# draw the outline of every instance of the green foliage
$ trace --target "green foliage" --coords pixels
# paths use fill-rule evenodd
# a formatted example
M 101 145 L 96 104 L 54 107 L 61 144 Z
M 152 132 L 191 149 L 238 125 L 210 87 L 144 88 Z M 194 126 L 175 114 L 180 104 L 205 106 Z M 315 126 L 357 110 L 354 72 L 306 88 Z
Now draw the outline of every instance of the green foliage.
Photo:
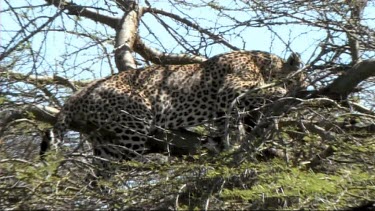
M 0 97 L 0 105 L 3 104 L 8 101 L 7 98 L 3 97 Z
M 207 135 L 208 133 L 207 129 L 203 126 L 197 126 L 193 128 L 193 131 L 196 133 L 204 135 Z
M 333 169 L 306 169 L 304 165 L 291 163 L 279 158 L 272 159 L 265 161 L 246 161 L 236 164 L 228 157 L 233 157 L 235 153 L 223 153 L 214 157 L 210 156 L 197 156 L 193 162 L 187 161 L 190 157 L 162 164 L 152 163 L 143 164 L 135 161 L 115 164 L 117 170 L 111 179 L 99 179 L 97 183 L 101 188 L 90 188 L 89 183 L 84 180 L 88 168 L 81 165 L 77 160 L 66 161 L 60 154 L 50 153 L 47 157 L 46 165 L 40 163 L 36 165 L 26 162 L 11 162 L 3 163 L 1 167 L 6 174 L 15 175 L 13 182 L 9 181 L 5 184 L 0 185 L 0 189 L 11 185 L 20 184 L 34 191 L 34 195 L 24 200 L 18 199 L 18 208 L 36 208 L 46 206 L 50 208 L 83 209 L 101 209 L 107 207 L 122 209 L 128 207 L 169 206 L 173 206 L 177 204 L 179 209 L 183 210 L 187 209 L 194 210 L 202 209 L 206 201 L 210 200 L 209 209 L 299 209 L 303 208 L 314 209 L 336 209 L 350 206 L 375 197 L 375 172 L 373 168 L 369 168 L 369 162 L 374 163 L 373 153 L 375 152 L 374 146 L 368 144 L 374 142 L 368 138 L 364 140 L 363 146 L 355 145 L 351 142 L 339 139 L 336 145 L 336 151 L 329 164 L 322 164 L 322 166 L 330 165 Z M 9 196 L 18 195 L 23 196 L 27 193 L 10 191 L 0 193 Z M 361 155 L 364 162 L 359 162 L 348 154 Z M 313 138 L 300 141 L 304 144 L 317 140 Z M 301 150 L 305 145 L 294 145 Z M 68 198 L 71 203 L 67 204 L 64 198 Z M 337 162 L 345 158 L 347 162 Z M 108 190 L 111 194 L 102 194 Z
M 152 161 L 145 163 L 134 161 L 110 163 L 116 171 L 110 173 L 110 178 L 98 178 L 93 186 L 93 178 L 88 177 L 97 167 L 91 164 L 91 156 L 76 155 L 72 156 L 68 153 L 58 153 L 50 151 L 44 164 L 37 159 L 29 161 L 18 159 L 0 161 L 1 178 L 11 178 L 0 184 L 0 194 L 7 199 L 0 202 L 1 207 L 20 209 L 37 209 L 46 207 L 50 209 L 114 209 L 156 207 L 164 210 L 172 207 L 182 210 L 203 210 L 207 205 L 209 209 L 245 210 L 264 209 L 314 209 L 327 210 L 347 208 L 375 198 L 375 176 L 374 164 L 375 142 L 372 134 L 360 131 L 349 131 L 344 134 L 337 133 L 333 140 L 325 140 L 322 134 L 311 132 L 302 132 L 297 125 L 290 125 L 275 132 L 270 141 L 254 139 L 249 145 L 256 149 L 244 148 L 236 149 L 213 155 L 202 150 L 202 154 L 186 155 L 181 158 L 168 157 L 169 161 L 161 163 Z M 24 134 L 30 134 L 26 124 L 18 124 L 16 128 L 22 130 Z M 279 153 L 275 156 L 266 155 L 263 151 L 272 148 Z M 329 147 L 333 148 L 332 153 L 325 156 L 321 154 Z M 7 151 L 0 151 L 2 157 L 7 157 Z M 342 121 L 336 120 L 338 125 L 342 125 Z M 320 159 L 313 161 L 320 155 Z
M 314 173 L 316 172 L 302 170 L 298 168 L 291 168 L 279 161 L 267 164 L 267 166 L 263 163 L 254 168 L 261 169 L 255 183 L 251 188 L 247 189 L 236 188 L 232 189 L 223 189 L 221 196 L 226 201 L 231 200 L 235 200 L 243 202 L 250 201 L 262 200 L 262 198 L 278 198 L 285 199 L 296 198 L 300 201 L 312 203 L 323 199 L 328 203 L 319 205 L 318 209 L 332 209 L 332 205 L 339 206 L 344 206 L 347 201 L 351 200 L 353 194 L 360 196 L 365 193 L 370 191 L 373 198 L 375 191 L 375 187 L 372 181 L 375 181 L 375 177 L 373 173 L 364 171 L 361 169 L 342 169 L 338 172 L 334 174 Z M 296 206 L 304 207 L 300 205 L 292 205 Z

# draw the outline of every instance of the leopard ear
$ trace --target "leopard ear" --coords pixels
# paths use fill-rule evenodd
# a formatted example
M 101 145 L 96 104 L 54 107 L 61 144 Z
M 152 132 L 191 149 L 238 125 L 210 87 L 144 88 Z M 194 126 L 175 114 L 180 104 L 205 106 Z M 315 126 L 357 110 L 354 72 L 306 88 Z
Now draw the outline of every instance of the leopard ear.
M 296 53 L 293 52 L 289 57 L 286 62 L 286 64 L 287 64 L 292 67 L 296 67 L 296 69 L 300 68 L 302 65 L 302 61 L 300 57 L 300 54 Z

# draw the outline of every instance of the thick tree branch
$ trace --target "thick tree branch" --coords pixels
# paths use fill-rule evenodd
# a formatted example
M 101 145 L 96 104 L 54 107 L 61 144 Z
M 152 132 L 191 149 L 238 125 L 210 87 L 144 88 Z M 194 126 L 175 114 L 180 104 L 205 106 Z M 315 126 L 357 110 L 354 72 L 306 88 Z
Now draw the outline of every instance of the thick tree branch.
M 129 69 L 136 69 L 136 65 L 135 60 L 132 54 L 133 52 L 133 47 L 138 33 L 139 17 L 140 13 L 141 15 L 141 10 L 138 10 L 138 6 L 134 6 L 135 8 L 130 9 L 126 12 L 121 20 L 121 25 L 116 29 L 115 52 L 115 59 L 116 65 L 119 71 L 123 71 Z
M 347 3 L 349 4 L 351 12 L 350 17 L 349 23 L 344 28 L 346 31 L 347 36 L 348 40 L 348 44 L 350 49 L 350 53 L 352 58 L 352 63 L 354 64 L 360 61 L 360 46 L 359 41 L 357 37 L 358 36 L 356 32 L 358 27 L 358 26 L 362 25 L 360 23 L 362 17 L 363 11 L 367 4 L 367 0 L 358 0 L 356 1 L 348 1 Z
M 134 46 L 134 50 L 144 58 L 156 64 L 182 64 L 180 65 L 186 64 L 197 63 L 202 62 L 206 60 L 206 58 L 198 56 L 190 55 L 186 54 L 182 54 L 164 53 L 157 50 L 148 46 L 142 41 L 140 37 L 137 37 L 136 42 Z
M 99 12 L 95 12 L 90 10 L 83 6 L 81 6 L 71 2 L 67 2 L 64 0 L 46 0 L 46 2 L 62 10 L 68 10 L 68 14 L 84 17 L 85 17 L 96 22 L 98 22 L 109 26 L 114 29 L 116 28 L 120 20 L 119 18 L 112 17 L 101 14 Z
M 331 84 L 314 94 L 313 97 L 319 95 L 323 95 L 327 96 L 332 99 L 337 100 L 343 100 L 347 98 L 350 93 L 352 93 L 358 84 L 363 81 L 370 77 L 375 76 L 375 59 L 369 59 L 361 62 L 357 64 L 351 69 L 340 76 Z
M 78 5 L 74 3 L 63 1 L 65 0 L 45 0 L 50 4 L 62 10 L 67 10 L 69 14 L 87 18 L 89 19 L 109 26 L 117 31 L 116 45 L 117 51 L 115 54 L 119 56 L 120 60 L 124 59 L 131 62 L 128 64 L 134 63 L 129 66 L 135 68 L 135 62 L 131 61 L 132 55 L 126 52 L 133 50 L 144 58 L 156 64 L 187 64 L 205 61 L 205 57 L 194 56 L 183 54 L 170 54 L 159 51 L 144 44 L 144 43 L 139 36 L 133 37 L 130 36 L 138 25 L 134 25 L 135 18 L 135 14 L 128 14 L 132 7 L 138 8 L 138 5 L 129 5 L 125 2 L 120 1 L 116 2 L 128 12 L 122 19 L 103 15 L 98 12 L 91 11 L 83 6 Z M 152 11 L 175 19 L 207 35 L 212 39 L 219 43 L 221 43 L 232 49 L 239 49 L 222 40 L 219 36 L 212 33 L 191 22 L 176 15 L 162 11 L 149 8 L 139 8 L 138 11 L 137 20 L 142 15 L 144 11 Z M 126 65 L 118 64 L 119 71 L 126 69 Z M 125 37 L 130 37 L 129 41 Z M 133 31 L 129 30 L 133 28 Z M 121 45 L 127 43 L 126 45 Z M 121 54 L 122 52 L 126 54 Z
M 35 85 L 61 85 L 68 88 L 72 89 L 74 92 L 77 91 L 77 87 L 82 87 L 86 86 L 89 82 L 75 81 L 71 81 L 63 77 L 55 75 L 51 77 L 47 76 L 43 76 L 27 75 L 11 71 L 5 71 L 7 70 L 0 69 L 0 78 L 7 78 L 8 81 L 17 81 L 29 83 Z
M 56 121 L 55 115 L 59 112 L 59 110 L 52 107 L 39 105 L 28 105 L 18 109 L 12 109 L 4 110 L 0 112 L 0 137 L 2 136 L 8 125 L 15 121 L 19 119 L 32 119 L 43 122 L 53 125 Z

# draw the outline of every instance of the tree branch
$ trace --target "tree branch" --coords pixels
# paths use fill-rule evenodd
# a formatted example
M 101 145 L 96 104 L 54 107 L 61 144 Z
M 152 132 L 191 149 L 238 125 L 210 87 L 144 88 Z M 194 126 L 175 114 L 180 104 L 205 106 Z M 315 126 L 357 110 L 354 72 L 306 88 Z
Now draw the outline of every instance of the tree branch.
M 186 54 L 182 54 L 164 53 L 148 46 L 142 41 L 140 37 L 137 36 L 137 38 L 134 46 L 134 50 L 144 58 L 156 64 L 164 64 L 162 65 L 169 64 L 167 65 L 176 64 L 182 64 L 180 65 L 186 64 L 197 63 L 202 62 L 206 60 L 206 58 L 198 56 L 190 55 Z
M 68 10 L 68 14 L 85 17 L 96 22 L 98 22 L 109 26 L 114 29 L 116 29 L 116 28 L 119 23 L 120 19 L 118 18 L 108 16 L 100 14 L 99 12 L 95 12 L 88 9 L 83 6 L 81 6 L 71 2 L 67 2 L 64 0 L 44 0 L 51 5 L 53 5 L 58 8 L 62 10 Z
M 134 7 L 129 9 L 129 11 L 125 13 L 121 21 L 121 25 L 116 29 L 115 52 L 115 59 L 116 65 L 119 71 L 123 71 L 129 69 L 136 69 L 136 65 L 135 60 L 132 54 L 133 52 L 133 47 L 138 33 L 139 17 L 142 12 L 138 8 L 135 4 Z
M 0 137 L 2 136 L 8 125 L 15 121 L 19 119 L 35 119 L 35 120 L 51 124 L 51 125 L 55 124 L 56 120 L 55 116 L 59 111 L 59 110 L 52 107 L 39 105 L 28 105 L 18 109 L 10 109 L 4 110 L 0 112 Z
M 27 75 L 11 71 L 3 70 L 5 69 L 0 69 L 0 78 L 7 78 L 7 80 L 12 81 L 17 81 L 26 82 L 30 83 L 34 85 L 61 85 L 69 88 L 73 90 L 74 92 L 77 91 L 77 86 L 82 87 L 86 86 L 89 82 L 75 81 L 70 81 L 70 80 L 60 76 L 55 75 L 51 77 L 47 76 L 41 76 Z
M 197 24 L 194 23 L 186 19 L 172 13 L 169 13 L 165 11 L 157 9 L 151 8 L 144 8 L 144 12 L 148 12 L 154 14 L 160 14 L 176 20 L 200 32 L 200 33 L 208 35 L 211 39 L 226 46 L 232 50 L 240 50 L 240 49 L 232 45 L 221 37 L 222 36 L 213 33 L 208 30 L 203 28 Z
M 343 28 L 346 32 L 348 43 L 350 49 L 350 53 L 352 58 L 352 63 L 354 64 L 360 61 L 360 46 L 356 31 L 360 23 L 362 17 L 363 11 L 367 4 L 367 0 L 359 0 L 357 1 L 346 1 L 349 5 L 351 14 L 350 15 L 350 19 L 348 24 Z
M 132 56 L 126 53 L 122 56 L 120 52 L 128 52 L 133 50 L 144 58 L 156 64 L 162 64 L 166 65 L 171 64 L 187 64 L 199 62 L 206 60 L 204 57 L 194 56 L 183 54 L 171 54 L 162 52 L 150 47 L 146 46 L 139 36 L 132 38 L 128 41 L 126 41 L 126 37 L 130 37 L 131 31 L 126 31 L 129 29 L 134 28 L 134 23 L 132 19 L 133 14 L 126 13 L 122 19 L 103 15 L 98 12 L 91 11 L 83 6 L 78 5 L 74 3 L 70 3 L 63 0 L 45 0 L 50 4 L 62 10 L 68 10 L 68 14 L 85 17 L 89 19 L 109 26 L 117 31 L 118 37 L 116 40 L 117 55 L 121 58 L 131 61 Z M 232 46 L 217 35 L 211 33 L 207 30 L 202 28 L 186 19 L 184 19 L 176 15 L 162 11 L 149 8 L 138 8 L 138 18 L 146 11 L 154 11 L 166 16 L 173 18 L 199 31 L 208 35 L 212 39 L 227 46 L 232 49 L 239 49 L 233 46 Z M 131 3 L 119 1 L 117 3 L 127 11 L 131 11 L 131 8 L 135 8 L 139 5 L 127 5 Z M 120 71 L 126 69 L 126 65 L 116 64 Z M 129 22 L 123 22 L 126 15 Z M 123 46 L 124 42 L 128 42 L 128 44 Z M 135 67 L 135 61 L 133 65 L 129 65 Z M 128 45 L 131 45 L 130 49 Z
M 369 59 L 361 62 L 357 64 L 351 69 L 340 76 L 331 84 L 324 88 L 314 93 L 312 97 L 315 97 L 319 95 L 323 95 L 327 96 L 332 99 L 337 100 L 343 100 L 347 98 L 350 93 L 352 93 L 358 84 L 363 81 L 370 77 L 375 76 L 375 59 Z
M 48 18 L 48 20 L 43 24 L 28 35 L 25 37 L 11 48 L 7 51 L 1 54 L 0 55 L 0 61 L 1 61 L 5 58 L 15 50 L 22 44 L 29 40 L 32 37 L 39 32 L 45 27 L 49 24 L 53 22 L 62 12 L 63 11 L 60 11 L 53 16 Z

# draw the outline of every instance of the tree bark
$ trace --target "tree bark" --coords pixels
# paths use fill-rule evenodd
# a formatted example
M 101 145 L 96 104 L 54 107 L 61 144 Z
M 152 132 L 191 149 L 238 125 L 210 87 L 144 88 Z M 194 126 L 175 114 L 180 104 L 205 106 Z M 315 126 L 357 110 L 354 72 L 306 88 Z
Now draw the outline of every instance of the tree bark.
M 349 4 L 350 8 L 350 18 L 346 27 L 345 28 L 349 46 L 350 52 L 352 59 L 352 63 L 355 64 L 359 62 L 360 60 L 360 45 L 358 37 L 357 28 L 361 25 L 360 22 L 362 18 L 363 11 L 367 4 L 367 0 L 358 0 L 354 1 L 348 1 L 347 3 Z
M 138 5 L 135 3 L 133 3 L 132 6 L 129 6 L 123 17 L 120 22 L 119 26 L 116 29 L 115 52 L 115 59 L 116 65 L 119 71 L 119 72 L 124 71 L 128 69 L 136 69 L 136 63 L 134 58 L 132 54 L 134 50 L 134 44 L 136 40 L 138 32 L 139 18 L 142 12 L 141 9 L 138 9 Z
M 44 85 L 60 85 L 70 89 L 74 92 L 78 90 L 78 87 L 83 87 L 89 84 L 89 82 L 79 81 L 73 81 L 63 77 L 56 75 L 50 77 L 48 76 L 38 76 L 27 74 L 18 73 L 13 71 L 2 68 L 0 68 L 0 78 L 6 78 L 10 81 L 17 81 L 41 86 Z
M 137 37 L 136 42 L 134 48 L 134 50 L 144 58 L 150 61 L 155 64 L 168 65 L 174 64 L 179 65 L 180 65 L 203 62 L 203 61 L 207 60 L 206 58 L 198 56 L 186 54 L 178 54 L 164 53 L 157 50 L 148 46 L 142 41 L 140 37 Z
M 0 137 L 2 136 L 4 132 L 11 123 L 20 119 L 33 119 L 42 122 L 48 123 L 52 125 L 55 124 L 56 120 L 56 115 L 59 111 L 59 110 L 52 107 L 36 105 L 28 105 L 30 106 L 25 106 L 21 108 L 4 110 L 0 112 Z
M 133 28 L 138 26 L 133 25 L 131 18 L 136 14 L 127 14 L 126 12 L 122 19 L 101 14 L 74 3 L 65 2 L 64 0 L 46 0 L 46 2 L 58 8 L 62 11 L 67 10 L 69 14 L 87 18 L 91 20 L 108 26 L 117 31 L 116 35 L 123 36 L 118 38 L 118 43 L 116 47 L 123 47 L 126 52 L 126 46 L 122 46 L 122 43 L 126 43 L 126 37 L 131 37 L 128 44 L 132 45 L 130 49 L 142 56 L 144 58 L 156 64 L 161 64 L 165 65 L 172 64 L 187 64 L 205 61 L 206 58 L 198 56 L 194 56 L 186 54 L 168 54 L 146 45 L 139 36 L 132 38 L 130 34 L 127 34 L 126 27 L 130 27 L 123 20 L 127 18 Z M 169 13 L 164 12 L 150 8 L 145 8 L 122 1 L 118 3 L 125 8 L 125 11 L 131 11 L 131 8 L 136 7 L 138 11 L 137 19 L 138 19 L 142 16 L 144 12 L 155 12 L 173 18 L 190 27 L 197 29 L 202 33 L 206 34 L 217 42 L 222 43 L 232 49 L 237 49 L 218 36 L 211 33 L 207 30 L 203 29 L 187 20 L 175 15 L 175 16 L 168 15 Z M 119 61 L 123 59 L 128 60 L 132 63 L 131 54 L 120 55 L 122 50 L 118 49 Z M 124 69 L 126 65 L 119 64 L 119 71 Z M 122 26 L 123 30 L 120 30 Z
M 369 60 L 364 60 L 354 66 L 348 71 L 343 74 L 333 81 L 333 83 L 322 89 L 312 96 L 315 97 L 318 95 L 323 95 L 328 97 L 334 100 L 343 100 L 347 99 L 348 95 L 353 92 L 359 83 L 365 80 L 370 77 L 375 76 L 375 59 L 367 59 Z

